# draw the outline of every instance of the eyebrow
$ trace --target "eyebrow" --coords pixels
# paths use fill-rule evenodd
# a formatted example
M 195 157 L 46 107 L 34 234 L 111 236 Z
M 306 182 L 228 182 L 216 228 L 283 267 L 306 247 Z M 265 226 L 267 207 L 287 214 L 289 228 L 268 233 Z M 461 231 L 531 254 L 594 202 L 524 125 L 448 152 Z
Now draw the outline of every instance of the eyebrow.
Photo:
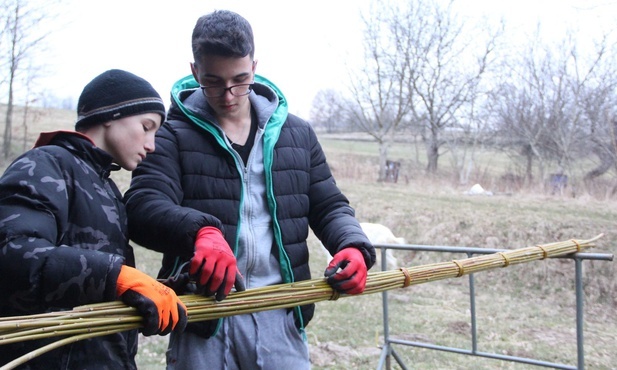
M 250 72 L 243 72 L 236 75 L 234 76 L 230 79 L 235 79 L 248 76 L 252 73 Z M 204 76 L 204 78 L 214 78 L 222 80 L 224 80 L 224 78 L 214 74 L 210 74 L 206 73 Z

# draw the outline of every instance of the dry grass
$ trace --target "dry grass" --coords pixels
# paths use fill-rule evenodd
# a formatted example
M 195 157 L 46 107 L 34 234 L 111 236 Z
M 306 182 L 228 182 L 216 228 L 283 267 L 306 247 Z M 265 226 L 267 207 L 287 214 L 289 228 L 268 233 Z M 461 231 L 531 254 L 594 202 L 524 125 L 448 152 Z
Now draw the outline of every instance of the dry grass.
M 27 119 L 24 119 L 24 107 L 14 107 L 12 127 L 12 138 L 11 153 L 16 156 L 31 148 L 39 133 L 45 131 L 51 131 L 63 129 L 68 130 L 73 129 L 76 116 L 75 112 L 59 109 L 45 109 L 37 107 L 32 107 L 27 110 Z M 6 114 L 6 105 L 0 103 L 0 114 L 3 124 Z M 2 133 L 4 133 L 4 123 L 2 126 Z M 6 162 L 3 168 L 8 164 Z

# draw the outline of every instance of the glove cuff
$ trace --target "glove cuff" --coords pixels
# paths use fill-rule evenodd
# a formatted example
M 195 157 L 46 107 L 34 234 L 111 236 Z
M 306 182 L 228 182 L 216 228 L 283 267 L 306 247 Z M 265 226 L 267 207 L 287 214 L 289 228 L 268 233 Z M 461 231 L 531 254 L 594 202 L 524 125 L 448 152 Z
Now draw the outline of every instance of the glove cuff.
M 134 268 L 126 265 L 122 265 L 116 284 L 116 292 L 119 298 L 123 294 L 129 289 L 134 286 L 136 282 L 143 278 L 143 273 Z
M 215 227 L 211 226 L 205 226 L 198 230 L 198 232 L 196 236 L 197 239 L 204 237 L 212 236 L 214 235 L 218 235 L 221 237 L 223 237 L 222 231 L 219 229 Z

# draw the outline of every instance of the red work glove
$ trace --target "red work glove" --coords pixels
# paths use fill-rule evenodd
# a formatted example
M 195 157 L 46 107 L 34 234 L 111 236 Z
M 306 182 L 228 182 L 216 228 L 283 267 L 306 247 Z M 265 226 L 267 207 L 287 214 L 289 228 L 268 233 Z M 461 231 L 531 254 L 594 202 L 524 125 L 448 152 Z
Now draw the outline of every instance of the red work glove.
M 214 227 L 203 227 L 198 232 L 196 237 L 194 254 L 190 262 L 189 274 L 196 279 L 197 291 L 209 296 L 215 295 L 216 301 L 221 301 L 228 295 L 235 283 L 238 291 L 244 290 L 244 282 L 237 268 L 236 259 L 228 244 L 224 238 L 221 231 Z
M 142 329 L 142 334 L 147 336 L 156 334 L 165 335 L 175 329 L 180 332 L 183 331 L 187 323 L 187 309 L 183 302 L 180 300 L 172 289 L 160 283 L 153 278 L 142 272 L 129 266 L 122 265 L 117 281 L 116 290 L 118 295 L 125 304 L 136 308 L 144 318 L 144 325 Z
M 367 268 L 362 253 L 356 248 L 349 247 L 342 250 L 335 254 L 329 264 L 325 271 L 324 276 L 327 277 L 327 282 L 336 290 L 341 293 L 352 294 L 359 294 L 363 292 L 365 288 L 367 275 Z

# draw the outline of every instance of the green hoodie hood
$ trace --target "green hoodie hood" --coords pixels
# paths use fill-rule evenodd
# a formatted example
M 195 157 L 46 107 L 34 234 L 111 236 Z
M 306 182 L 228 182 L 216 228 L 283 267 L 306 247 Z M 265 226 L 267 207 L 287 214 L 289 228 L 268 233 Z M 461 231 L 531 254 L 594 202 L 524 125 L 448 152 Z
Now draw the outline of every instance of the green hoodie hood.
M 199 83 L 194 79 L 193 75 L 189 75 L 177 81 L 173 86 L 171 92 L 172 100 L 181 111 L 198 126 L 208 131 L 212 132 L 212 127 L 208 124 L 205 123 L 203 119 L 199 117 L 187 107 L 183 104 L 182 96 L 184 96 L 183 92 L 189 91 L 193 91 L 200 88 Z M 277 108 L 269 120 L 267 125 L 281 125 L 286 119 L 288 112 L 288 104 L 286 98 L 274 83 L 263 77 L 256 74 L 254 77 L 254 83 L 264 85 L 271 89 L 277 96 L 279 103 Z

